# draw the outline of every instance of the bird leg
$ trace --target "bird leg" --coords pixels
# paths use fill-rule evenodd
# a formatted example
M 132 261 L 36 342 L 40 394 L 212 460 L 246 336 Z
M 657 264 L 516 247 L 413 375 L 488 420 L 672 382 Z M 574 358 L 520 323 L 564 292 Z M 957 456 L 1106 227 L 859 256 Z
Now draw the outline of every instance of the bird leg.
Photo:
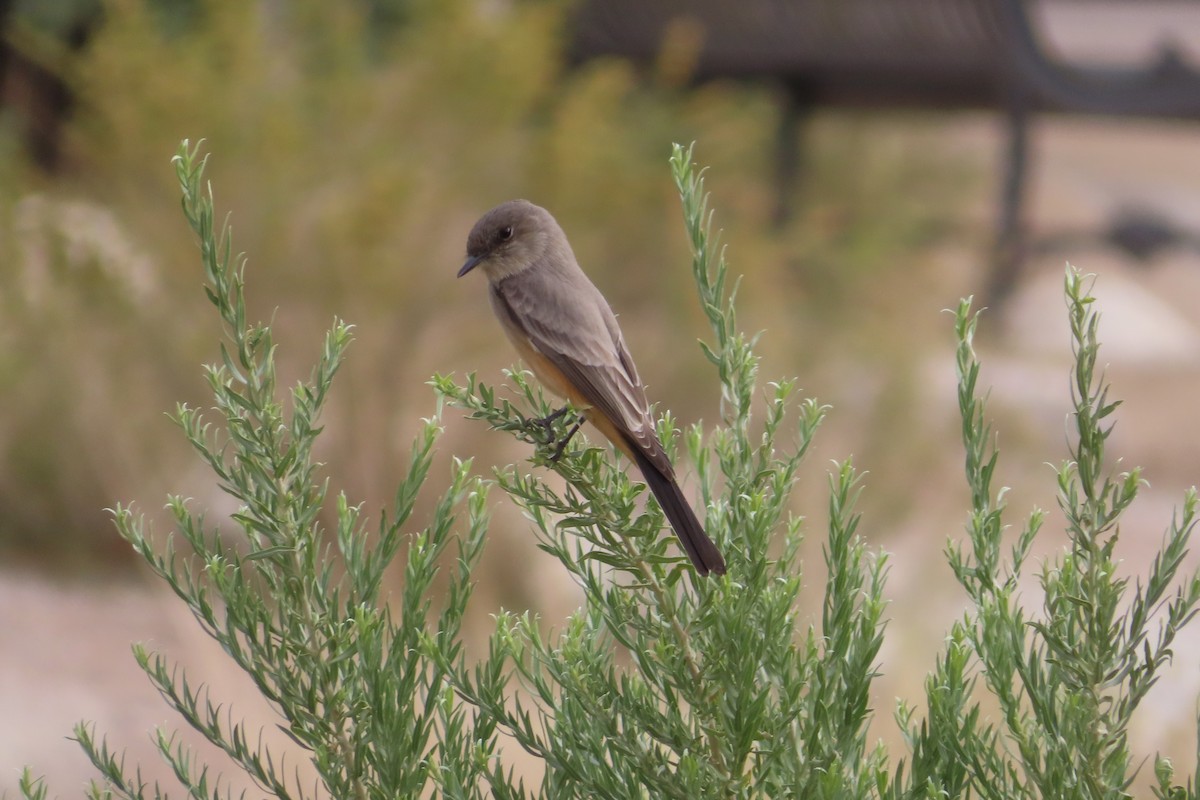
M 552 423 L 566 414 L 570 411 L 570 406 L 566 405 L 553 412 L 546 417 L 531 419 L 530 421 L 540 425 L 549 432 L 551 429 Z
M 555 439 L 553 435 L 553 423 L 571 411 L 570 406 L 564 406 L 545 417 L 531 420 L 530 421 L 541 426 L 545 431 L 550 440 L 549 444 L 555 444 Z M 583 424 L 585 419 L 581 414 L 563 437 L 557 441 L 556 448 L 550 459 L 551 463 L 559 461 L 570 440 Z
M 561 457 L 568 443 L 585 421 L 584 417 L 580 416 L 559 442 L 553 454 L 550 459 L 551 463 L 556 463 Z

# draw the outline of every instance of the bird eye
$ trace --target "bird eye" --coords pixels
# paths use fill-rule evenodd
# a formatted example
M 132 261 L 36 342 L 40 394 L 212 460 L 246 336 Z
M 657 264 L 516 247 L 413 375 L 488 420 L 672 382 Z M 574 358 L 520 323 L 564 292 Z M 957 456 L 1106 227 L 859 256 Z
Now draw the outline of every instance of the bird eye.
M 501 241 L 505 241 L 510 240 L 513 234 L 513 230 L 511 226 L 506 226 L 499 231 L 499 237 Z

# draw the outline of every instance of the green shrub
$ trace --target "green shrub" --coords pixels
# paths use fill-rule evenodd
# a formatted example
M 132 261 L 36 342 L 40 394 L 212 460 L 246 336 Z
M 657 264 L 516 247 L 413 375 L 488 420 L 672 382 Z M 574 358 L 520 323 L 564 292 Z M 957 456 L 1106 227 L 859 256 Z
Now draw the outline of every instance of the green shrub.
M 703 350 L 717 373 L 722 419 L 710 431 L 695 425 L 681 435 L 699 480 L 709 531 L 726 553 L 729 575 L 699 580 L 663 534 L 662 516 L 605 451 L 576 442 L 558 462 L 538 418 L 550 409 L 524 372 L 509 372 L 514 400 L 480 379 L 434 378 L 439 408 L 414 442 L 408 473 L 376 528 L 343 494 L 332 498 L 312 456 L 321 415 L 350 337 L 350 326 L 336 321 L 311 376 L 285 395 L 277 388 L 273 331 L 246 318 L 243 258 L 234 255 L 227 230 L 216 231 L 201 158 L 185 143 L 176 159 L 187 218 L 199 237 L 209 299 L 219 311 L 225 336 L 220 363 L 207 369 L 217 422 L 182 404 L 174 418 L 219 483 L 238 503 L 236 544 L 218 537 L 202 511 L 173 496 L 176 537 L 158 544 L 128 506 L 115 509 L 118 529 L 268 699 L 295 748 L 271 752 L 218 698 L 220 687 L 197 688 L 164 657 L 136 646 L 137 662 L 183 719 L 273 797 L 488 797 L 1125 798 L 1141 761 L 1128 750 L 1128 723 L 1200 602 L 1200 576 L 1178 574 L 1195 523 L 1196 493 L 1189 493 L 1147 576 L 1132 584 L 1117 572 L 1117 522 L 1139 491 L 1140 473 L 1108 474 L 1104 449 L 1116 405 L 1096 369 L 1098 321 L 1084 276 L 1069 269 L 1065 288 L 1075 346 L 1073 451 L 1056 476 L 1068 543 L 1041 572 L 1042 607 L 1023 605 L 1017 587 L 1044 517 L 1035 512 L 1005 555 L 1003 491 L 992 486 L 997 455 L 980 396 L 969 300 L 957 310 L 959 394 L 971 505 L 966 542 L 950 541 L 947 558 L 972 605 L 947 638 L 921 707 L 902 703 L 897 717 L 911 750 L 896 760 L 867 740 L 870 689 L 884 635 L 886 559 L 869 553 L 856 532 L 857 474 L 847 462 L 832 469 L 824 551 L 828 575 L 818 624 L 804 626 L 799 612 L 801 522 L 788 511 L 797 468 L 826 410 L 813 400 L 798 400 L 790 379 L 760 387 L 754 341 L 737 329 L 732 285 L 689 151 L 677 147 L 670 163 L 681 195 L 701 305 L 713 331 Z M 468 658 L 460 631 L 484 545 L 489 485 L 495 485 L 525 512 L 540 543 L 584 590 L 584 605 L 549 635 L 528 615 L 500 613 L 486 655 Z M 500 468 L 491 482 L 471 476 L 471 461 L 454 460 L 450 483 L 422 521 L 414 517 L 446 404 L 532 445 L 532 466 Z M 81 723 L 74 734 L 102 775 L 90 797 L 158 797 L 90 725 Z M 217 767 L 200 763 L 173 733 L 159 732 L 156 743 L 189 797 L 220 797 Z M 543 763 L 545 776 L 532 788 L 517 777 L 502 742 L 513 742 Z M 1171 764 L 1154 762 L 1158 797 L 1198 797 L 1194 776 L 1179 785 Z M 381 595 L 384 570 L 398 556 L 404 561 L 404 590 L 392 605 Z M 287 765 L 309 760 L 320 784 L 310 788 Z M 666 415 L 658 430 L 671 450 L 681 438 Z M 22 796 L 44 798 L 45 787 L 26 772 Z M 438 569 L 449 572 L 444 600 L 431 592 Z M 337 526 L 326 531 L 319 512 L 332 506 Z M 548 467 L 562 480 L 550 484 L 538 475 Z

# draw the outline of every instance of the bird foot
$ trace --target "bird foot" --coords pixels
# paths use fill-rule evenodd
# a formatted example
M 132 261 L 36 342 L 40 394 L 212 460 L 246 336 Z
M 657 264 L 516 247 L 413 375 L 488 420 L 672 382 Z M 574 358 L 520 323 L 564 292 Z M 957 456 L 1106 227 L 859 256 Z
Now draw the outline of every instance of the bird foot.
M 583 424 L 584 420 L 581 416 L 568 431 L 565 435 L 559 442 L 555 450 L 550 459 L 551 463 L 557 463 L 563 454 L 567 445 L 571 439 Z
M 542 427 L 550 441 L 547 444 L 555 444 L 554 430 L 553 423 L 571 411 L 570 406 L 565 406 L 545 417 L 531 420 L 534 423 Z M 558 440 L 554 451 L 549 460 L 553 463 L 558 462 L 564 452 L 570 440 L 583 424 L 584 419 L 581 415 L 563 437 Z

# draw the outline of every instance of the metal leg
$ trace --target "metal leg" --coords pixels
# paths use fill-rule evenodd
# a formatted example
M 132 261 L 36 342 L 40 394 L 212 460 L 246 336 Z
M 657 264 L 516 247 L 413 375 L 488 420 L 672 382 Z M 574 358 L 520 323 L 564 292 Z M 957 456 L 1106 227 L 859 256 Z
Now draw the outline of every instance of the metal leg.
M 800 139 L 804 125 L 811 113 L 812 105 L 809 101 L 807 92 L 801 86 L 789 85 L 786 89 L 777 133 L 775 154 L 776 170 L 775 178 L 776 190 L 776 203 L 772 223 L 776 229 L 781 229 L 793 216 L 795 195 L 802 171 L 802 159 Z
M 1025 245 L 1021 221 L 1021 208 L 1023 203 L 1028 170 L 1029 109 L 1024 99 L 1014 95 L 1010 100 L 1006 117 L 1008 132 L 1006 172 L 1001 192 L 997 235 L 988 287 L 983 299 L 990 308 L 1000 308 L 1015 288 L 1025 253 Z

